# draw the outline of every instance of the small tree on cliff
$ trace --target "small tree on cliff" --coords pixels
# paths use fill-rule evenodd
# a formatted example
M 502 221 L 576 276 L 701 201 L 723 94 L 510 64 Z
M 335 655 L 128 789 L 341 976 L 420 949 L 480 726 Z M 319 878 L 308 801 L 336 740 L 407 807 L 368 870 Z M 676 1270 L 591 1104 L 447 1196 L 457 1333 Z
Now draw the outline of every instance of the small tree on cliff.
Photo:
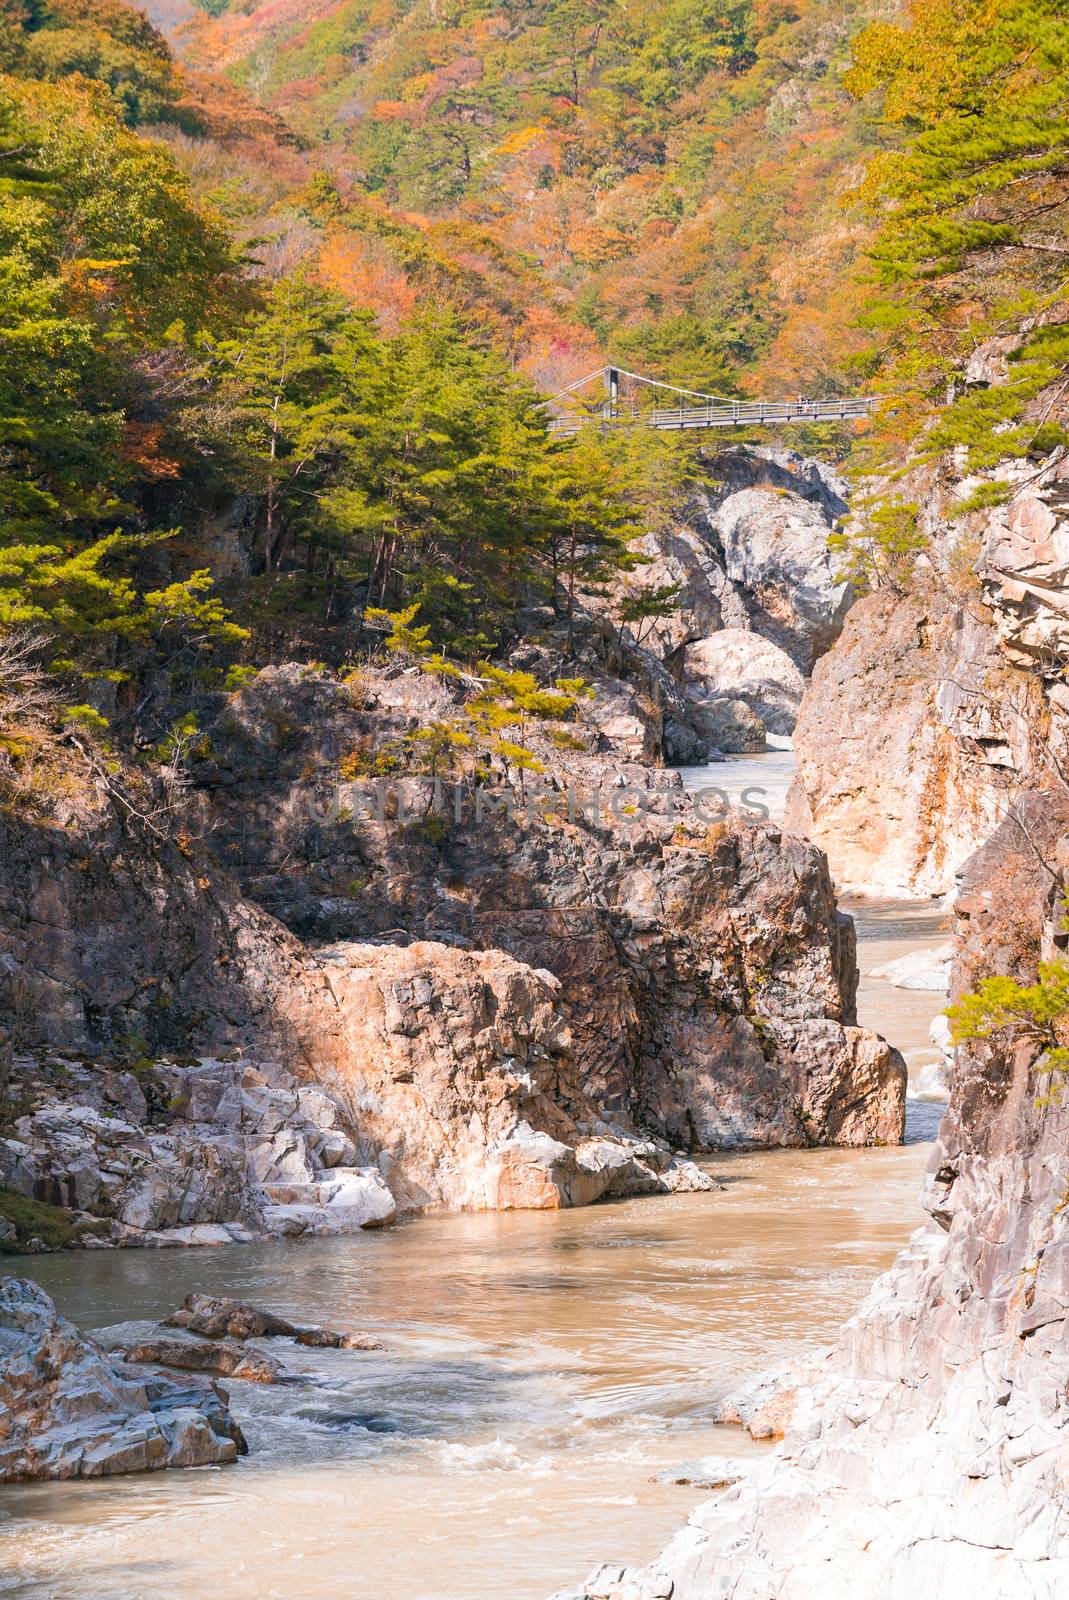
M 1069 1046 L 1066 1042 L 1066 1030 L 1069 1023 L 1069 961 L 1061 957 L 1038 963 L 1036 982 L 1024 984 L 1009 976 L 995 976 L 981 980 L 975 992 L 966 995 L 947 1008 L 954 1039 L 958 1043 L 990 1039 L 1000 1034 L 1009 1038 L 1029 1041 L 1044 1052 L 1046 1067 L 1061 1072 L 1069 1070 Z
M 582 678 L 557 678 L 552 689 L 542 687 L 532 673 L 496 667 L 483 662 L 479 669 L 483 681 L 478 694 L 466 706 L 467 714 L 494 754 L 519 772 L 521 793 L 525 793 L 525 774 L 529 771 L 542 771 L 542 764 L 525 743 L 531 722 L 558 721 L 569 715 L 588 688 Z M 503 730 L 515 727 L 520 741 L 504 738 Z

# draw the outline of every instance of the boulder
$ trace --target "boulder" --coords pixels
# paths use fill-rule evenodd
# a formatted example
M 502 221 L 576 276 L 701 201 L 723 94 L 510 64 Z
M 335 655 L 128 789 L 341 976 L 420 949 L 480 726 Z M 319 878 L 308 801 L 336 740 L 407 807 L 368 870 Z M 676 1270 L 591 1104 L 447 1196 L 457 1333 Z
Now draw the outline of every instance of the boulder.
M 343 1333 L 316 1327 L 297 1325 L 260 1308 L 228 1298 L 194 1293 L 186 1297 L 181 1308 L 165 1321 L 164 1325 L 182 1328 L 211 1340 L 245 1340 L 264 1337 L 286 1337 L 308 1347 L 370 1350 L 382 1348 L 381 1342 L 367 1333 Z
M 279 1382 L 283 1375 L 283 1369 L 269 1357 L 259 1351 L 244 1349 L 235 1344 L 159 1338 L 147 1340 L 124 1348 L 121 1353 L 125 1362 L 146 1365 L 159 1365 L 197 1372 L 209 1372 L 246 1381 L 271 1384 Z
M 715 1490 L 730 1487 L 743 1479 L 755 1463 L 746 1460 L 719 1456 L 707 1456 L 683 1463 L 680 1467 L 664 1470 L 656 1474 L 652 1481 L 676 1486 Z
M 723 630 L 688 646 L 684 658 L 684 685 L 689 698 L 700 706 L 711 700 L 730 699 L 741 700 L 758 716 L 769 731 L 780 736 L 793 733 L 805 686 L 802 673 L 786 652 L 756 632 L 736 628 Z
M 396 1201 L 378 1167 L 354 1168 L 335 1167 L 313 1181 L 265 1183 L 262 1190 L 266 1201 L 263 1211 L 264 1225 L 269 1233 L 285 1236 L 305 1235 L 326 1236 L 385 1226 L 396 1217 Z
M 221 1391 L 207 1385 L 190 1388 L 158 1375 L 148 1379 L 123 1371 L 118 1359 L 60 1315 L 50 1297 L 37 1284 L 10 1276 L 0 1281 L 0 1479 L 8 1481 L 49 1478 L 75 1478 L 232 1462 L 248 1448 Z
M 871 1031 L 825 1018 L 791 1021 L 738 1018 L 721 1021 L 680 1019 L 677 1028 L 678 1053 L 673 1078 L 663 1080 L 662 1094 L 649 1109 L 672 1129 L 675 1114 L 687 1116 L 694 1147 L 707 1150 L 771 1146 L 800 1147 L 823 1141 L 844 1145 L 895 1144 L 902 1140 L 905 1113 L 906 1065 L 900 1053 Z
M 728 495 L 715 510 L 712 520 L 721 541 L 726 577 L 745 595 L 751 627 L 782 648 L 805 676 L 811 672 L 815 661 L 835 643 L 855 596 L 851 585 L 839 577 L 827 542 L 831 526 L 822 505 L 777 486 L 756 485 Z

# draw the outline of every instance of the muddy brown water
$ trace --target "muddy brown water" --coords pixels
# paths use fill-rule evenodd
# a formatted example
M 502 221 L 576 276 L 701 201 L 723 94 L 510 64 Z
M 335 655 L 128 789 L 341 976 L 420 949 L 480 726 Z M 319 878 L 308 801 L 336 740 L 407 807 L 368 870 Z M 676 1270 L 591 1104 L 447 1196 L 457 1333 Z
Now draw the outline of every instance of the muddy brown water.
M 72 1253 L 33 1260 L 33 1274 L 77 1323 L 94 1329 L 165 1315 L 192 1289 L 237 1295 L 299 1319 L 379 1332 L 387 1348 L 377 1353 L 316 1351 L 265 1341 L 301 1381 L 273 1388 L 228 1384 L 252 1451 L 238 1466 L 73 1484 L 10 1487 L 0 1492 L 0 1595 L 49 1600 L 316 1600 L 353 1594 L 364 1600 L 542 1600 L 602 1560 L 649 1561 L 703 1495 L 650 1481 L 657 1472 L 704 1453 L 741 1454 L 763 1448 L 710 1422 L 713 1402 L 735 1382 L 780 1358 L 826 1342 L 921 1219 L 917 1190 L 940 1107 L 911 1103 L 910 1142 L 900 1149 L 727 1154 L 708 1163 L 727 1187 L 713 1194 L 636 1200 L 562 1213 L 430 1217 L 354 1239 L 183 1252 Z M 941 938 L 932 907 L 866 906 L 859 917 L 861 971 Z M 927 1049 L 927 1025 L 943 1000 L 870 981 L 862 987 L 861 1016 L 909 1052 Z

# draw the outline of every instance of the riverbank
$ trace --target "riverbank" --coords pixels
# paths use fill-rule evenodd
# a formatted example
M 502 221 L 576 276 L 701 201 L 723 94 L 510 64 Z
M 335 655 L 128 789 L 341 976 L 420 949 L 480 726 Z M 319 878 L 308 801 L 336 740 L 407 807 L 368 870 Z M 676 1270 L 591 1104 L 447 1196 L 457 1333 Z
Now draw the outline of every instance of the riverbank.
M 555 1586 L 576 1581 L 607 1548 L 633 1560 L 649 1560 L 702 1494 L 649 1480 L 697 1455 L 762 1449 L 711 1423 L 712 1405 L 734 1382 L 792 1350 L 826 1342 L 919 1219 L 916 1197 L 926 1150 L 915 1144 L 898 1150 L 772 1152 L 722 1157 L 708 1165 L 727 1188 L 712 1194 L 642 1199 L 571 1212 L 426 1217 L 375 1236 L 189 1253 L 113 1252 L 56 1255 L 34 1261 L 34 1273 L 68 1316 L 95 1328 L 166 1314 L 193 1288 L 236 1295 L 308 1321 L 367 1328 L 384 1339 L 385 1352 L 272 1351 L 309 1380 L 297 1387 L 226 1384 L 251 1454 L 233 1470 L 12 1488 L 0 1492 L 5 1570 L 0 1593 L 31 1600 L 238 1600 L 254 1589 L 271 1600 L 313 1600 L 357 1572 L 362 1593 L 416 1600 L 542 1600 Z
M 920 1221 L 919 1184 L 941 1107 L 909 1101 L 906 1145 L 869 1150 L 819 1149 L 722 1154 L 701 1164 L 723 1186 L 706 1193 L 653 1196 L 577 1210 L 424 1216 L 378 1234 L 190 1252 L 97 1251 L 35 1258 L 33 1274 L 78 1325 L 136 1335 L 194 1290 L 233 1295 L 302 1320 L 367 1329 L 383 1339 L 383 1352 L 285 1351 L 297 1384 L 266 1387 L 229 1381 L 233 1411 L 249 1441 L 250 1455 L 233 1470 L 2 1490 L 0 1531 L 8 1556 L 0 1593 L 28 1600 L 157 1600 L 244 1600 L 251 1584 L 269 1600 L 311 1600 L 358 1572 L 364 1593 L 414 1600 L 536 1600 L 577 1579 L 607 1551 L 636 1564 L 651 1559 L 702 1496 L 699 1489 L 653 1481 L 701 1454 L 761 1454 L 765 1447 L 713 1425 L 714 1405 L 731 1387 L 781 1359 L 826 1344 Z M 857 906 L 860 1022 L 883 1032 L 914 1066 L 942 997 L 905 991 L 868 976 L 873 968 L 939 941 L 938 912 L 898 904 Z M 792 775 L 793 754 L 786 748 L 683 772 L 686 788 L 722 787 L 737 810 L 745 791 L 778 821 Z
M 85 1328 L 137 1330 L 137 1322 L 166 1315 L 191 1290 L 232 1294 L 307 1321 L 368 1328 L 387 1346 L 380 1354 L 286 1350 L 285 1363 L 303 1382 L 274 1387 L 229 1382 L 232 1408 L 250 1443 L 250 1456 L 231 1470 L 0 1490 L 0 1535 L 7 1554 L 0 1594 L 32 1600 L 171 1600 L 177 1588 L 191 1600 L 244 1600 L 251 1582 L 269 1600 L 312 1600 L 358 1571 L 364 1593 L 415 1600 L 536 1600 L 577 1579 L 607 1551 L 636 1564 L 651 1559 L 702 1496 L 701 1490 L 651 1481 L 700 1454 L 761 1454 L 764 1447 L 712 1423 L 714 1403 L 738 1382 L 783 1358 L 827 1343 L 921 1220 L 919 1183 L 941 1107 L 910 1101 L 905 1147 L 726 1154 L 702 1164 L 724 1187 L 710 1193 L 644 1198 L 575 1211 L 431 1216 L 374 1235 L 189 1253 L 95 1252 L 37 1258 L 32 1270 L 63 1312 Z M 861 973 L 936 938 L 930 908 L 865 908 L 858 924 Z M 926 1046 L 927 1018 L 942 1002 L 862 977 L 862 1021 L 884 1027 L 907 1056 Z

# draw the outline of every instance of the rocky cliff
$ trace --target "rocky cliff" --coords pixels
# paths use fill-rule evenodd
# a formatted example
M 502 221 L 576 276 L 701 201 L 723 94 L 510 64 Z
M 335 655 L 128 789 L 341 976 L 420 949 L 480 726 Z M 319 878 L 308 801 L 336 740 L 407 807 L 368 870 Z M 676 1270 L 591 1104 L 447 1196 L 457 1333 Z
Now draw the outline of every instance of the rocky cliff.
M 840 888 L 879 894 L 941 894 L 950 890 L 964 861 L 984 842 L 1020 787 L 1059 780 L 1065 744 L 1069 524 L 1065 514 L 1069 462 L 1059 448 L 1042 465 L 1010 460 L 981 479 L 963 479 L 951 462 L 916 470 L 907 486 L 920 505 L 929 548 L 909 595 L 881 589 L 853 607 L 837 645 L 818 662 L 796 726 L 797 775 L 784 824 L 822 844 Z M 963 514 L 960 509 L 978 490 L 1005 495 L 1003 503 Z
M 597 712 L 575 730 L 567 759 L 544 737 L 540 800 L 516 782 L 477 787 L 444 804 L 431 778 L 400 777 L 382 790 L 353 772 L 381 770 L 382 753 L 456 704 L 464 686 L 394 669 L 344 682 L 326 669 L 268 668 L 239 693 L 206 697 L 187 787 L 153 813 L 130 775 L 98 770 L 95 791 L 70 762 L 49 803 L 5 817 L 0 947 L 12 1020 L 0 1173 L 9 1190 L 70 1211 L 85 1243 L 209 1243 L 261 1234 L 335 1231 L 385 1223 L 397 1208 L 552 1206 L 710 1183 L 685 1156 L 723 1146 L 895 1141 L 901 1136 L 904 1070 L 895 1052 L 855 1023 L 852 925 L 837 913 L 821 853 L 767 825 L 725 818 L 710 826 L 669 776 L 604 754 Z
M 705 465 L 709 480 L 677 525 L 646 538 L 646 561 L 628 581 L 634 592 L 678 586 L 678 597 L 667 613 L 645 624 L 642 637 L 647 650 L 667 663 L 683 688 L 683 706 L 676 713 L 713 747 L 730 753 L 764 749 L 765 732 L 783 736 L 792 732 L 808 675 L 839 635 L 855 595 L 852 586 L 837 574 L 827 535 L 847 508 L 845 485 L 831 466 L 783 448 L 728 447 L 709 453 Z
M 721 1476 L 731 1486 L 701 1508 L 653 1567 L 640 1571 L 605 1566 L 579 1591 L 585 1600 L 708 1600 L 714 1596 L 743 1600 L 811 1600 L 814 1595 L 900 1600 L 928 1591 L 1016 1600 L 1054 1600 L 1069 1584 L 1069 1108 L 1060 1074 L 1052 1077 L 1036 1044 L 1006 1044 L 1000 1037 L 958 1051 L 951 1100 L 930 1165 L 925 1203 L 932 1219 L 876 1285 L 829 1354 L 774 1381 L 738 1408 L 757 1433 L 787 1433 L 781 1444 L 748 1473 L 742 1464 Z M 958 943 L 953 985 L 958 994 L 994 972 L 1032 981 L 1038 959 L 1064 945 L 1063 903 L 1069 865 L 1069 807 L 1049 793 L 1025 798 L 967 866 L 957 907 Z

